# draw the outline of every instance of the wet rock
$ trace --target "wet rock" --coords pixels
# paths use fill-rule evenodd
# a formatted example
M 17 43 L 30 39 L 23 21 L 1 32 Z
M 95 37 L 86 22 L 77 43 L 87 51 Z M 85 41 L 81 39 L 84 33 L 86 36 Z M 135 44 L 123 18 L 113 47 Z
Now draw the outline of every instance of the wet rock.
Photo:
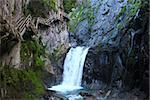
M 119 14 L 122 8 L 123 7 L 127 5 L 127 0 L 124 0 L 120 3 L 119 1 L 107 0 L 100 1 L 98 0 L 91 0 L 91 4 L 93 9 L 94 15 L 93 14 L 94 18 L 92 25 L 89 25 L 92 23 L 88 22 L 88 18 L 83 21 L 79 23 L 75 30 L 76 30 L 75 33 L 76 34 L 78 35 L 75 35 L 76 39 L 78 39 L 78 41 L 82 41 L 82 42 L 78 44 L 81 44 L 91 46 L 93 47 L 99 44 L 100 43 L 109 43 L 107 42 L 111 40 L 111 34 L 115 33 L 114 32 L 118 34 L 117 31 L 117 29 L 113 28 L 116 26 L 115 21 L 115 19 Z M 86 10 L 91 9 L 85 7 Z M 91 26 L 93 27 L 88 27 Z M 113 36 L 112 37 L 113 39 Z
M 86 100 L 86 99 L 91 100 L 96 100 L 96 95 L 95 97 L 92 93 L 84 92 L 80 92 L 79 94 Z
M 80 95 L 69 95 L 67 96 L 68 100 L 83 100 L 83 97 Z
M 81 41 L 81 43 L 79 42 L 78 44 L 82 44 L 83 43 L 89 38 L 89 34 L 88 29 L 89 31 L 89 25 L 87 20 L 82 20 L 84 21 L 80 22 L 75 31 L 77 39 L 80 41 Z
M 147 90 L 143 86 L 144 83 L 147 88 L 148 86 L 148 80 L 149 74 L 146 74 L 146 71 L 148 71 L 148 63 L 149 65 L 148 58 L 148 47 L 148 38 L 147 40 L 148 34 L 148 27 L 145 25 L 149 25 L 148 24 L 138 20 L 139 19 L 144 18 L 142 19 L 146 21 L 148 20 L 146 16 L 140 16 L 145 12 L 141 10 L 138 17 L 129 24 L 121 31 L 111 31 L 115 33 L 112 33 L 108 34 L 101 38 L 100 42 L 97 45 L 95 42 L 96 47 L 92 47 L 89 51 L 86 58 L 83 76 L 84 83 L 89 86 L 95 82 L 92 82 L 96 80 L 100 83 L 99 81 L 101 81 L 105 84 L 110 84 L 106 86 L 108 86 L 115 87 L 119 89 L 125 89 L 125 88 L 129 90 L 133 88 L 138 88 L 145 92 L 147 95 L 148 91 L 147 93 L 148 87 Z M 140 27 L 137 28 L 137 19 Z M 94 35 L 93 39 L 98 40 L 94 37 L 99 35 Z M 141 24 L 142 25 L 144 26 L 142 28 Z M 144 31 L 139 31 L 139 30 L 143 30 Z M 145 30 L 142 29 L 144 28 Z

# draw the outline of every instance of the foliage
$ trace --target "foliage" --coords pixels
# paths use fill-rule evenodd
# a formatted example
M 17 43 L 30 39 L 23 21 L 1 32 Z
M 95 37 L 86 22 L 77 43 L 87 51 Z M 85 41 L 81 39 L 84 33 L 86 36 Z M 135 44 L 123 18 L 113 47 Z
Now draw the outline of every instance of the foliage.
M 134 0 L 136 1 L 132 1 L 132 3 L 129 3 L 132 5 L 129 5 L 130 16 L 133 17 L 135 14 L 136 16 L 136 14 L 138 10 L 141 6 L 141 1 L 139 0 Z
M 90 26 L 90 28 L 93 24 L 93 19 L 95 18 L 94 15 L 94 11 L 92 7 L 91 8 L 91 4 L 90 0 L 86 0 L 80 5 L 78 5 L 80 6 L 75 9 L 72 9 L 72 13 L 71 11 L 70 14 L 69 13 L 71 19 L 69 23 L 68 24 L 70 31 L 73 32 L 75 31 L 75 29 L 79 23 L 80 22 L 84 20 L 85 19 L 87 19 Z
M 44 61 L 42 60 L 42 56 L 46 55 L 45 54 L 45 51 L 43 45 L 38 42 L 40 41 L 34 40 L 29 40 L 31 41 L 27 40 L 23 42 L 22 41 L 21 52 L 21 59 L 22 63 L 26 63 L 30 61 L 28 60 L 32 60 L 30 59 L 31 57 L 31 53 L 33 56 L 33 61 L 32 66 L 36 67 L 34 68 L 39 68 L 43 66 L 44 65 Z
M 70 13 L 70 22 L 68 23 L 69 29 L 71 32 L 75 32 L 74 31 L 80 21 L 81 22 L 84 18 L 82 17 L 83 13 L 83 6 L 81 6 L 75 9 L 72 10 L 74 11 Z
M 24 10 L 25 15 L 31 14 L 33 17 L 46 17 L 48 14 L 49 10 L 53 10 L 56 11 L 56 0 L 34 0 L 30 1 L 26 9 L 25 7 Z
M 91 28 L 94 23 L 94 21 L 93 21 L 95 17 L 94 14 L 94 9 L 93 8 L 89 8 L 87 12 L 85 12 L 88 20 L 88 21 L 89 24 Z
M 29 71 L 25 71 L 26 81 L 29 81 L 30 80 L 34 87 L 35 88 L 31 91 L 26 91 L 25 95 L 25 99 L 27 100 L 31 99 L 36 98 L 41 94 L 44 92 L 44 88 L 41 80 L 40 80 L 38 75 L 37 72 L 31 71 L 33 70 L 27 70 Z
M 126 11 L 126 6 L 124 6 L 121 10 L 117 17 L 116 17 L 115 21 L 121 17 L 122 15 L 123 17 L 123 15 Z
M 42 59 L 42 55 L 44 58 L 45 52 L 43 45 L 38 42 L 40 41 L 35 40 L 37 41 L 31 41 L 31 45 L 32 51 L 33 52 L 34 62 L 35 62 L 33 66 L 40 67 L 42 67 L 44 65 L 44 61 Z
M 28 43 L 28 42 L 25 43 L 24 41 L 21 45 L 21 53 L 20 51 L 21 55 L 20 53 L 21 57 L 21 60 L 24 62 L 28 60 L 30 58 L 31 54 L 29 47 L 28 46 L 30 45 L 27 45 L 31 42 Z
M 1 81 L 0 85 L 4 88 L 8 89 L 8 92 L 11 87 L 14 90 L 10 92 L 15 92 L 20 93 L 18 92 L 25 93 L 24 95 L 27 99 L 28 100 L 32 98 L 39 98 L 39 95 L 43 94 L 44 90 L 43 84 L 37 72 L 32 70 L 33 69 L 19 70 L 12 67 L 7 66 L 1 67 L 0 68 L 0 83 Z M 26 95 L 29 94 L 31 95 Z
M 71 9 L 76 7 L 76 0 L 63 0 L 64 11 L 67 13 L 71 12 Z
M 141 4 L 141 0 L 128 0 L 128 4 L 122 8 L 120 12 L 114 21 L 116 22 L 120 20 L 122 21 L 119 23 L 117 23 L 117 27 L 119 30 L 123 28 L 124 26 L 130 22 L 130 20 L 137 16 L 136 13 L 137 15 L 139 8 L 140 10 Z M 124 17 L 125 16 L 127 17 Z

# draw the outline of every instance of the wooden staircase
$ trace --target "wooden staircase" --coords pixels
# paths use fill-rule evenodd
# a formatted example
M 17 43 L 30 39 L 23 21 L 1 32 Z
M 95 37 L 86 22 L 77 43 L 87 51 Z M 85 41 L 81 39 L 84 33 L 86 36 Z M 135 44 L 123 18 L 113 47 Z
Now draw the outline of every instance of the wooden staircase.
M 31 15 L 28 15 L 26 18 L 22 17 L 16 22 L 15 26 L 15 30 L 18 35 L 19 35 L 21 40 L 23 40 L 22 36 L 23 36 L 26 30 L 29 25 L 30 22 L 32 18 L 31 19 Z
M 21 16 L 17 17 L 7 16 L 3 17 L 3 20 L 5 20 L 9 26 L 11 31 L 10 35 L 11 34 L 13 34 L 17 39 L 22 40 L 23 40 L 22 36 L 23 36 L 27 28 L 30 27 L 34 33 L 37 33 L 38 27 L 38 25 L 39 23 L 45 25 L 49 26 L 55 21 L 62 21 L 62 18 L 68 18 L 68 19 L 70 18 L 66 15 L 68 14 L 63 13 L 62 17 L 59 13 L 53 12 L 49 15 L 49 17 L 48 18 L 44 18 L 38 17 L 36 22 L 36 26 L 34 23 L 32 19 L 31 15 L 29 15 L 26 17 L 23 16 L 19 17 Z

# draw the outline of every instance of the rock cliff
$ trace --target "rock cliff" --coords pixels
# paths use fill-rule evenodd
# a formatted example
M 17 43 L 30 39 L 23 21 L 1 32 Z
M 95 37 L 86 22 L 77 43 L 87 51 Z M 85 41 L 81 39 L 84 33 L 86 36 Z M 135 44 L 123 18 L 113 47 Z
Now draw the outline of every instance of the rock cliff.
M 82 45 L 91 47 L 87 56 L 83 73 L 84 73 L 83 78 L 83 86 L 91 87 L 96 89 L 99 88 L 103 89 L 109 86 L 114 87 L 120 89 L 127 88 L 125 89 L 139 88 L 144 91 L 148 94 L 148 90 L 143 87 L 144 84 L 147 88 L 148 86 L 149 69 L 148 66 L 149 62 L 148 43 L 148 36 L 149 38 L 148 29 L 148 9 L 145 8 L 145 6 L 148 7 L 147 2 L 140 0 L 116 0 L 118 1 L 110 0 L 89 0 L 89 2 L 82 1 L 79 7 L 73 10 L 76 13 L 71 13 L 70 16 L 72 18 L 70 24 L 70 30 L 71 42 L 76 41 L 76 45 Z M 75 25 L 75 28 L 72 28 L 72 25 Z
M 57 65 L 62 66 L 64 55 L 69 47 L 68 35 L 66 22 L 69 20 L 65 13 L 64 14 L 63 1 L 61 0 L 50 0 L 52 1 L 44 0 L 1 0 L 0 3 L 1 7 L 0 8 L 0 36 L 1 34 L 0 41 L 0 76 L 1 74 L 0 82 L 1 80 L 0 87 L 0 98 L 4 99 L 5 98 L 16 98 L 20 99 L 25 98 L 36 98 L 40 96 L 44 91 L 44 85 L 53 84 L 54 79 L 57 75 L 62 73 L 62 67 L 60 69 Z M 22 90 L 20 86 L 24 87 Z

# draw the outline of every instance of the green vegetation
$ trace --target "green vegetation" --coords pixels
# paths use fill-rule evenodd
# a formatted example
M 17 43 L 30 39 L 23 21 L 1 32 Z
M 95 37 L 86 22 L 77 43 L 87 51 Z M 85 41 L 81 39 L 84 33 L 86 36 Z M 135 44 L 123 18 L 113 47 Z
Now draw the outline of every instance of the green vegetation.
M 121 19 L 121 21 L 124 21 L 122 22 L 117 24 L 117 27 L 119 30 L 123 28 L 123 26 L 129 23 L 131 19 L 133 19 L 136 15 L 136 14 L 141 6 L 141 0 L 128 0 L 128 2 L 127 6 L 125 6 L 123 7 L 118 15 L 114 21 L 116 22 Z M 125 14 L 126 18 L 125 16 L 126 19 L 122 19 L 122 18 Z
M 93 21 L 95 17 L 94 14 L 94 10 L 95 9 L 91 8 L 87 10 L 89 11 L 86 12 L 86 17 L 87 15 L 88 22 L 90 26 L 91 28 L 94 23 L 94 21 Z
M 33 40 L 31 41 L 27 40 L 23 42 L 21 48 L 21 60 L 24 65 L 31 66 L 28 64 L 31 59 L 33 60 L 32 65 L 33 66 L 37 69 L 37 68 L 41 68 L 44 64 L 44 60 L 43 62 L 42 57 L 46 56 L 45 55 L 45 51 L 43 45 L 42 47 L 42 43 L 41 45 L 38 40 Z
M 117 20 L 125 14 L 126 10 L 126 6 L 124 6 L 121 10 L 117 17 L 116 16 L 115 22 Z
M 84 18 L 82 17 L 83 13 L 83 8 L 84 10 L 83 6 L 81 6 L 75 9 L 73 9 L 73 10 L 70 14 L 70 22 L 68 23 L 69 29 L 71 32 L 75 32 L 74 31 L 80 21 L 81 22 Z
M 131 5 L 129 5 L 130 9 L 129 7 L 130 11 L 130 15 L 128 16 L 134 17 L 132 16 L 136 16 L 135 15 L 140 7 L 141 7 L 141 1 L 139 0 L 134 0 L 134 3 L 133 0 L 131 4 L 130 2 Z
M 41 0 L 41 2 L 43 2 L 45 6 L 47 6 L 50 11 L 52 9 L 56 11 L 56 2 L 57 4 L 56 0 Z
M 57 11 L 56 6 L 56 0 L 34 0 L 30 1 L 26 9 L 25 7 L 24 10 L 25 15 L 31 14 L 33 17 L 46 17 L 47 16 L 49 11 L 52 10 Z
M 76 6 L 76 0 L 63 0 L 64 11 L 67 13 L 71 12 L 73 7 L 74 9 Z
M 43 68 L 44 64 L 44 62 L 42 58 L 46 57 L 45 56 L 45 49 L 41 43 L 42 42 L 38 39 L 34 39 L 30 40 L 27 40 L 22 43 L 21 50 L 21 59 L 22 63 L 29 63 L 29 62 L 32 58 L 32 63 L 29 69 L 28 67 L 27 70 L 24 71 L 24 73 L 27 78 L 25 80 L 27 83 L 29 79 L 30 81 L 33 85 L 34 89 L 32 89 L 25 91 L 25 99 L 28 100 L 33 99 L 37 99 L 38 96 L 44 92 L 44 88 L 42 83 L 41 78 L 46 75 L 46 73 Z M 23 65 L 29 66 L 29 64 L 25 64 Z M 30 85 L 29 87 L 28 85 L 26 89 L 29 89 Z M 26 84 L 29 85 L 29 83 Z
M 48 74 L 44 69 L 44 62 L 42 58 L 45 56 L 45 50 L 44 48 L 38 39 L 33 39 L 31 40 L 26 40 L 22 42 L 21 49 L 21 68 L 23 69 L 17 69 L 12 66 L 0 66 L 0 87 L 1 87 L 5 88 L 8 92 L 10 91 L 9 95 L 8 96 L 10 97 L 4 97 L 7 98 L 13 98 L 13 97 L 17 98 L 17 96 L 21 95 L 21 97 L 26 99 L 27 100 L 34 100 L 40 97 L 44 92 L 44 87 L 42 81 L 42 79 L 43 77 L 48 75 Z M 22 93 L 18 95 L 17 93 Z M 31 62 L 31 64 L 28 63 Z M 17 94 L 12 94 L 15 93 Z
M 35 98 L 39 98 L 40 95 L 44 93 L 44 87 L 39 75 L 38 76 L 38 72 L 31 70 L 33 69 L 19 70 L 12 67 L 6 66 L 3 67 L 1 67 L 0 72 L 0 78 L 1 76 L 0 80 L 1 84 L 2 87 L 7 89 L 10 94 L 16 92 L 16 94 L 19 93 L 24 93 L 22 94 L 18 94 L 20 95 L 24 95 L 22 96 L 27 99 L 27 100 Z M 6 96 L 5 98 L 11 98 L 17 96 L 19 95 L 8 95 L 10 96 L 8 97 Z M 10 90 L 10 89 L 12 89 L 11 93 Z
M 87 19 L 90 26 L 90 28 L 93 24 L 93 20 L 95 17 L 94 16 L 94 12 L 93 7 L 92 9 L 90 2 L 91 4 L 90 0 L 86 0 L 80 5 L 78 5 L 80 6 L 74 9 L 72 9 L 72 13 L 71 11 L 69 15 L 70 15 L 70 19 L 71 19 L 69 23 L 68 24 L 70 31 L 73 32 L 75 31 L 75 29 L 79 23 L 80 22 L 84 20 L 85 19 Z
M 26 81 L 29 81 L 30 80 L 34 88 L 35 89 L 31 90 L 28 88 L 27 89 L 27 91 L 25 93 L 25 99 L 27 100 L 31 99 L 36 98 L 43 93 L 44 93 L 44 89 L 43 84 L 40 78 L 39 79 L 40 75 L 39 77 L 38 72 L 34 72 L 31 70 L 27 70 L 29 71 L 25 71 Z M 29 92 L 28 90 L 29 89 Z

